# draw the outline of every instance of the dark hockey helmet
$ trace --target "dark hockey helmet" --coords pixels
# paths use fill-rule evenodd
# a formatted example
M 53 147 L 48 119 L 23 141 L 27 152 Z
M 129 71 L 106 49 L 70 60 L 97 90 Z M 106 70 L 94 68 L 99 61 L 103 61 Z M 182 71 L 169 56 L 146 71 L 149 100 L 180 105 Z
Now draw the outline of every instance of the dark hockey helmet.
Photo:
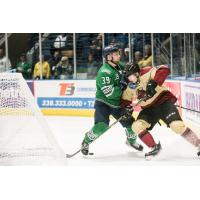
M 114 52 L 118 52 L 119 51 L 119 47 L 115 45 L 108 45 L 110 46 L 106 46 L 103 50 L 103 56 L 106 60 L 107 59 L 107 55 L 108 55 Z
M 138 64 L 134 62 L 129 62 L 131 63 L 127 63 L 125 67 L 124 72 L 126 76 L 127 77 L 138 72 L 139 74 L 140 70 L 139 65 Z

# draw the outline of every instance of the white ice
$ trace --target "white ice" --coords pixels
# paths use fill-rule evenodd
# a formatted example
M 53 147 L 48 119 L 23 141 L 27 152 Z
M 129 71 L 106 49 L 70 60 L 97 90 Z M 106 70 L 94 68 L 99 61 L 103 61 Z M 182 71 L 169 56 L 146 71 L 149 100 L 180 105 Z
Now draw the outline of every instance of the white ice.
M 94 165 L 98 166 L 100 165 L 113 166 L 113 165 L 117 166 L 122 165 L 131 166 L 140 165 L 144 166 L 155 165 L 191 165 L 193 166 L 200 165 L 200 158 L 197 157 L 197 149 L 195 148 L 180 136 L 173 133 L 170 129 L 165 126 L 156 125 L 151 133 L 155 139 L 156 142 L 160 141 L 162 146 L 162 150 L 160 154 L 149 161 L 145 160 L 144 153 L 150 150 L 143 144 L 144 148 L 144 152 L 139 152 L 129 147 L 125 144 L 126 138 L 124 130 L 119 123 L 116 126 L 112 128 L 107 132 L 95 141 L 90 147 L 90 151 L 95 154 L 91 156 L 84 156 L 80 153 L 72 158 L 68 158 L 68 165 L 78 166 L 87 165 Z M 79 149 L 85 132 L 87 132 L 93 125 L 93 118 L 87 117 L 67 117 L 53 116 L 45 117 L 50 127 L 58 142 L 65 152 L 69 154 L 73 153 Z

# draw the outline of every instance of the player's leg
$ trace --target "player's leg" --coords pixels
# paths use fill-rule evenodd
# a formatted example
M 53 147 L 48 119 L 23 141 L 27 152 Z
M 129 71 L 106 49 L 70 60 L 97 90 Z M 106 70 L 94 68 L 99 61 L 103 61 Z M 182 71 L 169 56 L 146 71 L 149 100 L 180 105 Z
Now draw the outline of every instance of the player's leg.
M 198 147 L 198 151 L 199 151 L 200 143 L 200 139 L 197 135 L 197 134 L 193 132 L 190 128 L 186 126 L 184 122 L 183 122 L 179 113 L 178 110 L 175 105 L 170 102 L 166 102 L 163 106 L 162 119 L 175 133 L 180 134 L 183 138 L 196 147 Z
M 96 101 L 95 104 L 95 112 L 94 121 L 94 125 L 91 130 L 86 133 L 82 143 L 82 146 L 86 146 L 85 147 L 82 151 L 82 152 L 84 155 L 88 155 L 89 151 L 89 144 L 91 143 L 97 138 L 101 135 L 107 130 L 109 123 L 110 107 L 102 102 Z
M 125 132 L 127 137 L 126 144 L 131 147 L 137 150 L 141 151 L 143 150 L 143 146 L 138 143 L 137 143 L 136 139 L 137 141 L 137 135 L 132 129 L 132 125 L 134 121 L 134 119 L 132 115 L 130 118 L 122 120 L 120 120 L 120 124 L 125 128 Z M 121 113 L 124 113 L 121 111 L 125 108 L 114 109 L 114 107 L 111 112 L 111 113 L 115 119 L 119 119 L 121 117 Z
M 139 115 L 137 119 L 133 124 L 132 128 L 138 135 L 141 141 L 145 144 L 150 148 L 151 148 L 151 151 L 145 154 L 145 157 L 158 154 L 161 149 L 161 146 L 159 142 L 157 145 L 153 137 L 149 131 L 150 130 L 153 128 L 158 121 L 157 112 L 158 109 L 154 108 L 148 108 L 143 110 L 139 113 Z

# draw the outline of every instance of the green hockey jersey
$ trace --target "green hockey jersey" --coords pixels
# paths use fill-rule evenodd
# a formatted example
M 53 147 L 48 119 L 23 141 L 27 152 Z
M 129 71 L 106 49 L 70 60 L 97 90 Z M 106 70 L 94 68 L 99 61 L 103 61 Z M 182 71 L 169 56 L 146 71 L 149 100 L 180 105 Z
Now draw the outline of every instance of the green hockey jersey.
M 116 67 L 120 69 L 117 69 L 111 66 L 107 63 L 104 63 L 99 70 L 96 79 L 96 100 L 100 101 L 112 107 L 116 107 L 116 108 L 120 106 L 120 100 L 122 95 L 122 91 L 120 87 L 120 85 L 121 73 L 124 68 L 123 64 L 121 63 Z

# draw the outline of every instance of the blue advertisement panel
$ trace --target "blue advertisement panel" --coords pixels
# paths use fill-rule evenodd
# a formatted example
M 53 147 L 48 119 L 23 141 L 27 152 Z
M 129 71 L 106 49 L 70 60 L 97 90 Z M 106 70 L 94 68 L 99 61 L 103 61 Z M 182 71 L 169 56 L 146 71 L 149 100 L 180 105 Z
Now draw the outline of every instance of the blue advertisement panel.
M 39 97 L 38 99 L 37 97 L 37 102 L 40 108 L 58 108 L 75 109 L 93 109 L 94 107 L 94 103 L 95 99 L 93 98 L 68 98 L 50 97 Z

